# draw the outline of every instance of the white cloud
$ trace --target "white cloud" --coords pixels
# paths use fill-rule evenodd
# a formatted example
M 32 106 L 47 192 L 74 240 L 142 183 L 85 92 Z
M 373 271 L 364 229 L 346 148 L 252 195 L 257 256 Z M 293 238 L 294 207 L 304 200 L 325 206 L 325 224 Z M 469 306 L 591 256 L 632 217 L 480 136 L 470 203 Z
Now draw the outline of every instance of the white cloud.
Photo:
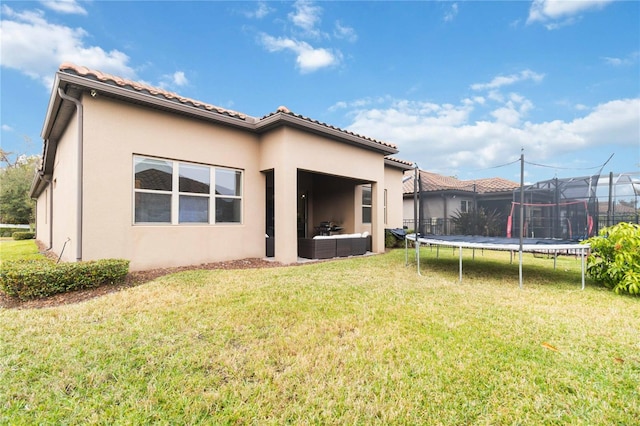
M 625 66 L 632 65 L 637 62 L 640 56 L 640 52 L 636 51 L 621 58 L 615 57 L 602 57 L 606 64 L 617 67 L 618 66 Z
M 3 132 L 4 131 L 10 132 L 14 130 L 12 127 L 6 124 L 2 124 L 1 128 Z
M 186 77 L 184 72 L 182 71 L 178 71 L 173 74 L 173 83 L 179 86 L 183 86 L 187 85 L 189 81 Z
M 450 8 L 445 14 L 444 18 L 443 18 L 445 22 L 451 22 L 457 16 L 458 12 L 458 5 L 457 3 L 453 3 Z
M 313 72 L 320 69 L 337 66 L 342 62 L 343 58 L 342 52 L 338 49 L 326 47 L 315 47 L 304 39 L 312 39 L 315 43 L 319 40 L 343 39 L 354 43 L 357 39 L 357 35 L 354 29 L 336 21 L 332 35 L 319 29 L 323 9 L 310 0 L 297 0 L 293 5 L 294 11 L 286 15 L 295 28 L 289 31 L 289 35 L 279 36 L 279 37 L 264 33 L 260 33 L 258 37 L 259 43 L 271 52 L 289 51 L 296 54 L 296 67 L 303 73 Z
M 340 39 L 344 39 L 352 43 L 356 41 L 358 37 L 354 29 L 350 27 L 342 25 L 340 21 L 336 21 L 335 26 L 334 33 L 334 37 Z
M 75 0 L 41 0 L 40 3 L 46 7 L 52 10 L 60 13 L 69 14 L 74 14 L 87 15 L 87 11 Z
M 614 0 L 590 0 L 586 1 L 550 0 L 534 0 L 531 5 L 527 22 L 529 24 L 536 22 L 544 23 L 547 29 L 556 29 L 574 23 L 582 12 L 592 9 L 600 9 Z
M 262 19 L 274 10 L 268 6 L 267 2 L 263 1 L 259 1 L 255 3 L 255 7 L 253 10 L 244 12 L 244 15 L 248 18 Z
M 166 90 L 171 89 L 175 87 L 180 87 L 188 85 L 189 81 L 183 71 L 177 71 L 172 74 L 163 75 L 160 82 L 158 86 Z
M 310 35 L 318 35 L 319 31 L 316 29 L 316 25 L 321 21 L 322 8 L 315 5 L 312 1 L 304 0 L 299 0 L 294 3 L 295 12 L 291 12 L 288 16 L 292 23 L 303 30 Z
M 312 72 L 322 68 L 334 66 L 341 62 L 342 56 L 340 52 L 322 48 L 315 48 L 303 41 L 287 38 L 277 38 L 266 34 L 262 34 L 260 40 L 264 47 L 271 52 L 276 52 L 286 50 L 296 53 L 296 62 L 297 66 L 303 73 Z
M 524 81 L 531 80 L 535 82 L 540 82 L 545 76 L 544 74 L 540 74 L 530 70 L 524 70 L 519 73 L 506 76 L 498 76 L 488 83 L 480 83 L 472 84 L 471 87 L 474 90 L 480 90 L 497 89 L 501 87 L 510 85 Z
M 441 104 L 396 100 L 381 106 L 366 105 L 351 112 L 352 123 L 346 128 L 360 134 L 375 135 L 379 139 L 398 145 L 403 158 L 417 160 L 425 169 L 448 174 L 455 170 L 474 170 L 506 163 L 518 158 L 521 147 L 525 148 L 528 158 L 533 161 L 556 161 L 559 156 L 568 153 L 575 153 L 574 158 L 585 157 L 585 152 L 599 147 L 633 149 L 640 139 L 640 98 L 615 100 L 601 104 L 584 112 L 582 116 L 571 121 L 556 120 L 534 123 L 523 119 L 533 106 L 529 100 L 517 94 L 507 95 L 503 104 L 487 113 L 491 120 L 473 121 L 473 116 L 486 114 L 484 100 L 463 99 L 459 105 Z
M 3 17 L 0 28 L 0 36 L 2 43 L 1 66 L 17 70 L 34 79 L 39 80 L 47 87 L 51 86 L 53 75 L 62 62 L 73 62 L 80 65 L 129 78 L 135 78 L 136 72 L 128 65 L 129 57 L 124 53 L 115 49 L 107 51 L 98 46 L 89 46 L 85 44 L 85 40 L 89 35 L 83 28 L 72 28 L 48 22 L 41 11 L 33 11 L 17 12 L 3 4 L 2 9 Z

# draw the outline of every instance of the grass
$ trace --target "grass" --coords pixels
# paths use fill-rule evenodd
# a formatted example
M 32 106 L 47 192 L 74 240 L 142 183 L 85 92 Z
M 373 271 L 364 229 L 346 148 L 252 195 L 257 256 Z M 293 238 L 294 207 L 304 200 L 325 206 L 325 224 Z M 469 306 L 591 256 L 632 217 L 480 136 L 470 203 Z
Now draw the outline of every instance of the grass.
M 41 258 L 43 257 L 38 251 L 35 240 L 22 240 L 16 241 L 12 239 L 3 239 L 0 240 L 0 262 L 12 260 Z
M 518 264 L 508 264 L 508 253 L 485 252 L 465 259 L 463 283 L 458 283 L 458 256 L 422 249 L 422 276 L 416 275 L 415 266 L 405 267 L 404 249 L 383 255 L 273 269 L 230 271 L 190 271 L 167 276 L 150 283 L 79 304 L 38 310 L 0 310 L 0 423 L 13 424 L 331 424 L 635 424 L 640 416 L 640 335 L 638 298 L 617 296 L 588 282 L 585 291 L 580 290 L 580 261 L 574 258 L 560 258 L 555 272 L 552 261 L 525 256 L 524 289 L 518 289 Z

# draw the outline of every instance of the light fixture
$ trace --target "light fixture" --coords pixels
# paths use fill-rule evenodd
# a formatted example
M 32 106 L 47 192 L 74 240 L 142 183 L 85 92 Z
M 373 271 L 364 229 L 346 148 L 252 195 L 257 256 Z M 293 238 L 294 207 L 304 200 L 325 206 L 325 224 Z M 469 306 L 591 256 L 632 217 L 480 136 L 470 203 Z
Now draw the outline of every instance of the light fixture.
M 90 92 L 91 97 L 95 98 L 97 95 L 97 91 L 93 89 Z

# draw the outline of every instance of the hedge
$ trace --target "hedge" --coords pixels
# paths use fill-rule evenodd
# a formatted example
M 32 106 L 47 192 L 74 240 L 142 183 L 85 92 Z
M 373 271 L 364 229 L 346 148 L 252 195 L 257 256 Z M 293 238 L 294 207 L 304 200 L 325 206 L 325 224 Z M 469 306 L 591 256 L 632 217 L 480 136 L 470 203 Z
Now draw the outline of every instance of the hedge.
M 17 232 L 13 232 L 12 237 L 14 240 L 26 240 L 33 239 L 35 238 L 35 234 L 34 232 L 26 231 L 21 231 Z
M 105 284 L 115 284 L 123 281 L 128 273 L 129 261 L 121 259 L 108 259 L 93 261 L 57 264 L 47 259 L 2 262 L 0 266 L 0 289 L 8 295 L 23 300 L 44 297 L 55 294 L 76 290 L 96 287 Z
M 24 232 L 29 230 L 26 228 L 16 228 L 10 227 L 4 228 L 0 228 L 0 237 L 12 237 L 15 232 Z

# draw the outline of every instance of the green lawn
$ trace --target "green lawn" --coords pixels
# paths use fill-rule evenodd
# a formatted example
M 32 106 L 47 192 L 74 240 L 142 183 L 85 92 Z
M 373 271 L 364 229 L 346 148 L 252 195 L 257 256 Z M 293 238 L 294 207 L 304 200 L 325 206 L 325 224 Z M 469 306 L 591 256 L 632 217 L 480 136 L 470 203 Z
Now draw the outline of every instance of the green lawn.
M 264 270 L 182 272 L 80 304 L 35 310 L 0 310 L 0 424 L 287 424 L 526 424 L 636 424 L 640 414 L 640 299 L 615 295 L 588 282 L 585 291 L 580 290 L 579 258 L 560 258 L 556 272 L 552 260 L 525 256 L 524 289 L 518 289 L 518 264 L 509 264 L 509 253 L 488 252 L 465 258 L 463 283 L 458 282 L 458 256 L 442 250 L 436 262 L 434 250 L 422 249 L 422 276 L 417 275 L 414 266 L 405 267 L 404 249 L 383 255 Z
M 16 241 L 12 239 L 4 239 L 0 239 L 0 261 L 41 258 L 43 257 L 38 251 L 35 240 L 24 240 Z

